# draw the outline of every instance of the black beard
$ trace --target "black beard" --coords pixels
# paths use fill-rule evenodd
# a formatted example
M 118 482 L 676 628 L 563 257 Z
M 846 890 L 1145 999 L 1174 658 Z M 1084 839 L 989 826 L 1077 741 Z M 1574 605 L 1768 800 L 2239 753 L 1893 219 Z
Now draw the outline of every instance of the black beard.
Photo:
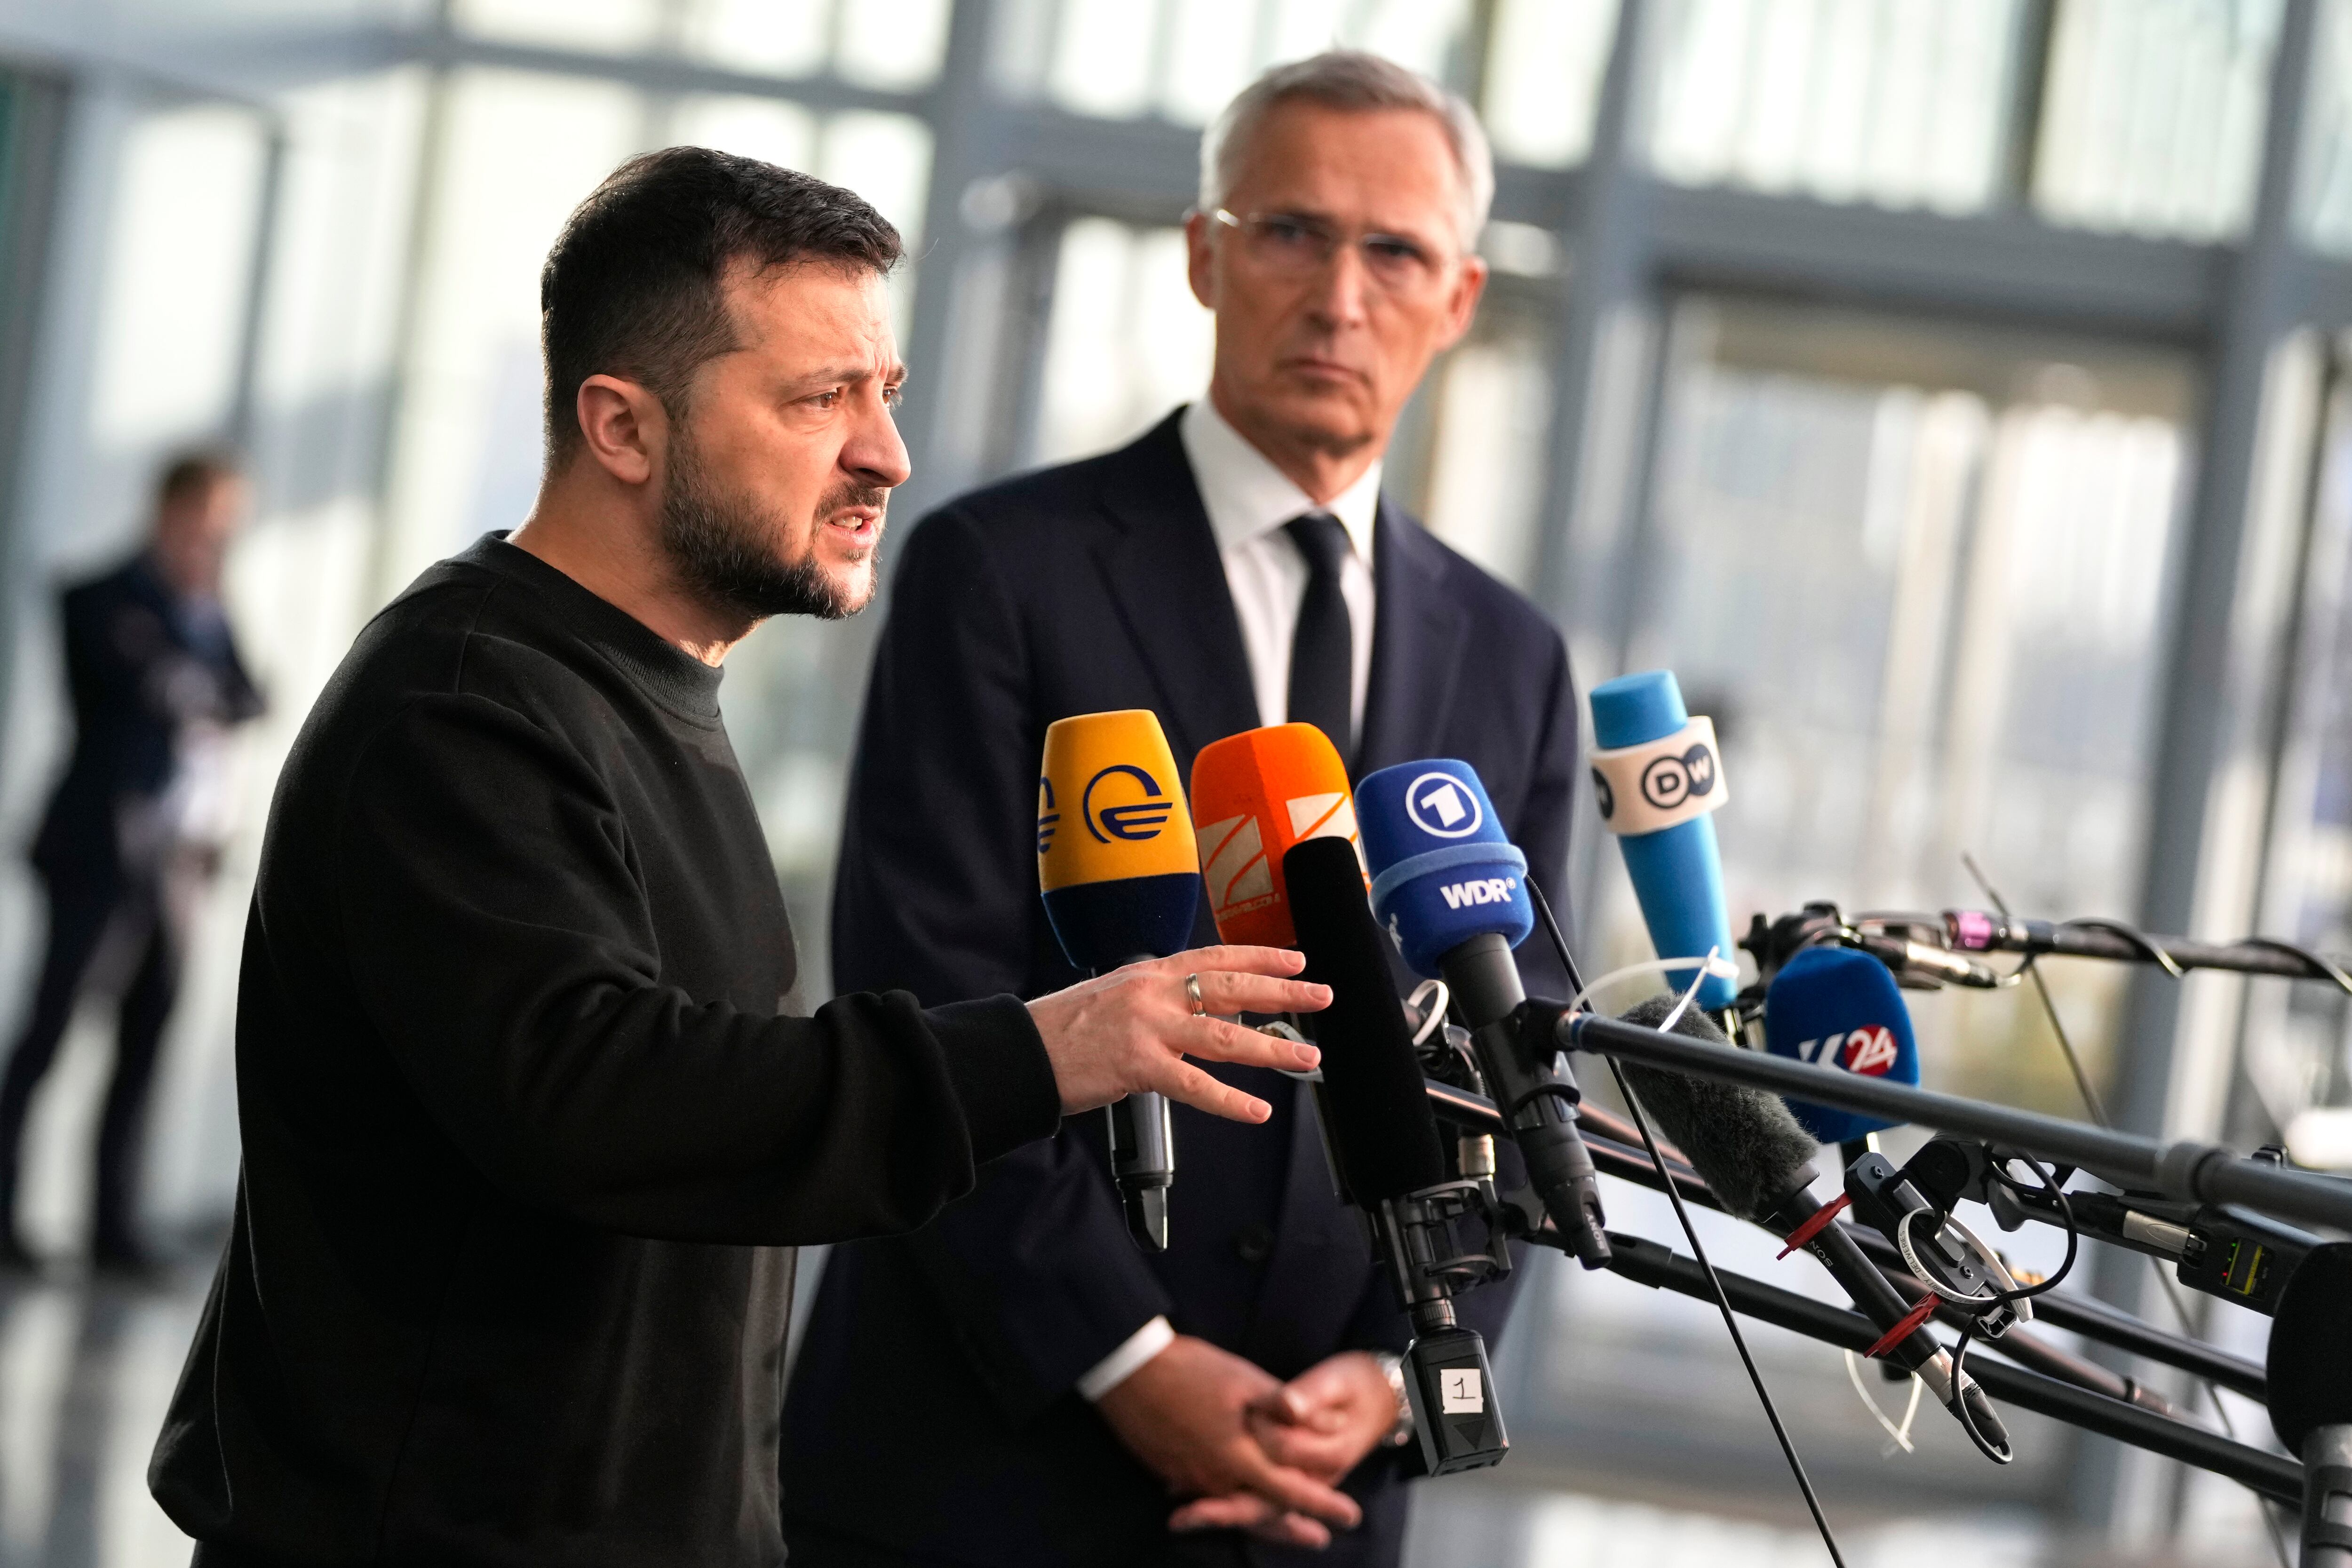
M 852 600 L 818 563 L 812 550 L 794 560 L 779 559 L 772 542 L 785 534 L 774 515 L 742 496 L 723 496 L 710 486 L 691 444 L 682 439 L 674 447 L 663 498 L 658 534 L 665 552 L 685 586 L 702 601 L 755 621 L 783 615 L 803 615 L 827 620 L 843 619 L 864 607 L 865 599 Z M 883 490 L 858 488 L 826 497 L 814 512 L 820 518 L 847 504 L 881 505 Z M 878 544 L 869 562 L 878 574 Z

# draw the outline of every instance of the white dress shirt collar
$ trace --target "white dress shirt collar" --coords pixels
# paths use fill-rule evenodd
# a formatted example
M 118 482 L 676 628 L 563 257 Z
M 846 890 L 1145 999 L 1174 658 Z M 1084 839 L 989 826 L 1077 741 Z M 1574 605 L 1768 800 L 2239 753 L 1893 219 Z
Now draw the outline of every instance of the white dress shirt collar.
M 1327 504 L 1320 507 L 1215 409 L 1206 395 L 1185 408 L 1179 431 L 1220 551 L 1226 551 L 1274 531 L 1302 514 L 1320 510 L 1335 516 L 1348 533 L 1357 555 L 1368 564 L 1372 561 L 1382 462 L 1376 458 L 1359 479 Z

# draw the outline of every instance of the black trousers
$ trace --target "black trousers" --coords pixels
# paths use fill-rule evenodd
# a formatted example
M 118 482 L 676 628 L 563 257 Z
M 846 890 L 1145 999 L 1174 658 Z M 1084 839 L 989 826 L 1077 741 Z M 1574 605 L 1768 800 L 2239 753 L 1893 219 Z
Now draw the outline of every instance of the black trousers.
M 104 949 L 123 954 L 129 977 L 120 994 L 115 1062 L 100 1123 L 95 1152 L 93 1247 L 99 1252 L 135 1250 L 133 1220 L 148 1095 L 161 1042 L 177 992 L 182 957 L 180 934 L 166 908 L 161 878 L 89 878 L 55 872 L 46 876 L 50 918 L 47 950 L 29 1016 L 0 1077 L 0 1223 L 14 1230 L 23 1131 L 32 1095 L 52 1065 L 94 962 Z

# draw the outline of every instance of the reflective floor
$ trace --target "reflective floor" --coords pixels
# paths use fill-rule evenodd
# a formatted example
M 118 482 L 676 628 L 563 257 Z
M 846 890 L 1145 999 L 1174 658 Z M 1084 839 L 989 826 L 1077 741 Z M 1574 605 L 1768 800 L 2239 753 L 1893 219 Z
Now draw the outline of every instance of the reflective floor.
M 148 1459 L 181 1367 L 212 1271 L 209 1260 L 182 1265 L 153 1288 L 73 1280 L 0 1282 L 0 1568 L 163 1568 L 188 1563 L 191 1544 L 157 1508 L 144 1482 Z
M 1528 1280 L 1528 1314 L 1497 1356 L 1497 1384 L 1513 1384 L 1514 1453 L 1502 1468 L 1419 1488 L 1407 1568 L 1574 1568 L 1634 1563 L 1644 1568 L 1770 1568 L 1826 1561 L 1754 1406 L 1752 1393 L 1704 1312 L 1612 1279 L 1553 1269 Z M 180 1568 L 191 1548 L 147 1494 L 144 1471 L 212 1274 L 217 1242 L 197 1245 L 155 1286 L 134 1288 L 59 1275 L 37 1281 L 0 1279 L 0 1568 Z M 1970 1568 L 2197 1563 L 2200 1568 L 2257 1568 L 2274 1560 L 2235 1489 L 2221 1489 L 2210 1507 L 2176 1507 L 2184 1532 L 2172 1552 L 2089 1543 L 2052 1522 L 2066 1436 L 2029 1416 L 2016 1421 L 2021 1462 L 1999 1472 L 1974 1461 L 1942 1425 L 1922 1422 L 1916 1455 L 1893 1455 L 1846 1383 L 1835 1356 L 1764 1329 L 1752 1336 L 1757 1354 L 1806 1456 L 1852 1568 L 1913 1568 L 1927 1554 L 1962 1553 Z M 1744 1239 L 1726 1226 L 1708 1237 L 1727 1267 L 1770 1261 L 1740 1257 Z M 1649 1220 L 1637 1194 L 1612 1189 L 1629 1220 Z

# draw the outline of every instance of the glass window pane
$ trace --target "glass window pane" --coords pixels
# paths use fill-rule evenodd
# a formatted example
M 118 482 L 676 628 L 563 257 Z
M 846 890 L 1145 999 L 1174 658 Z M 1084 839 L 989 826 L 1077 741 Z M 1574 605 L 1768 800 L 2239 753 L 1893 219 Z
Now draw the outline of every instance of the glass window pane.
M 1178 123 L 1205 124 L 1244 84 L 1268 67 L 1339 47 L 1370 50 L 1443 80 L 1460 77 L 1471 9 L 1470 0 L 1061 0 L 1046 51 L 1045 90 L 1058 106 L 1081 114 L 1123 118 L 1154 111 Z M 1018 56 L 1043 22 L 1042 13 L 1015 6 L 999 47 Z M 1019 91 L 1030 74 L 1024 59 L 1003 58 L 999 74 Z
M 1483 116 L 1498 159 L 1554 167 L 1580 163 L 1589 151 L 1597 99 L 1614 35 L 1618 8 L 1615 0 L 1502 0 L 1496 11 L 1487 63 Z
M 834 9 L 833 0 L 687 0 L 680 33 L 682 50 L 689 56 L 741 70 L 764 72 L 786 78 L 814 75 L 825 61 Z
M 2302 167 L 2301 217 L 2306 237 L 2316 248 L 2338 256 L 2352 255 L 2352 5 L 2344 0 L 2325 0 L 2318 17 L 2318 34 L 2307 98 L 2308 127 Z
M 455 27 L 487 37 L 577 50 L 635 53 L 651 48 L 658 37 L 662 17 L 659 0 L 454 0 L 450 18 Z
M 265 126 L 253 113 L 232 107 L 202 107 L 153 115 L 138 121 L 125 136 L 109 237 L 92 393 L 91 440 L 101 451 L 150 453 L 168 443 L 216 437 L 228 418 L 240 363 L 266 158 Z
M 1921 5 L 1906 0 L 1680 0 L 1668 10 L 1650 154 L 1661 174 L 1685 184 L 1729 184 L 1832 200 L 1963 212 L 1985 207 L 1995 196 L 2020 9 L 2019 0 L 1979 0 L 1958 5 Z
M 1119 118 L 1145 110 L 1152 84 L 1153 46 L 1157 36 L 1159 7 L 1155 0 L 1064 0 L 1048 76 L 1048 89 L 1055 103 L 1076 113 Z
M 1201 395 L 1207 383 L 1213 345 L 1213 320 L 1192 298 L 1186 277 L 1183 234 L 1173 228 L 1140 230 L 1104 218 L 1082 218 L 1068 225 L 1059 248 L 1046 343 L 1039 425 L 1033 461 L 1061 462 L 1113 447 L 1139 435 L 1177 404 Z
M 1204 125 L 1249 81 L 1256 68 L 1258 0 L 1189 0 L 1174 8 L 1160 110 L 1169 119 L 1181 124 Z
M 857 0 L 840 8 L 835 65 L 838 74 L 846 80 L 880 90 L 910 91 L 929 86 L 940 73 L 946 46 L 950 9 L 950 0 Z
M 1486 334 L 1454 352 L 1439 371 L 1428 500 L 1424 521 L 1433 533 L 1503 580 L 1525 588 L 1531 581 L 1546 465 L 1542 458 L 1551 395 L 1544 337 L 1531 328 L 1502 334 Z
M 801 104 L 738 95 L 692 95 L 681 100 L 672 117 L 669 141 L 674 144 L 703 146 L 806 172 L 814 166 L 816 134 L 816 118 Z
M 2034 204 L 2052 220 L 2087 227 L 2199 239 L 2223 238 L 2243 232 L 2251 212 L 2258 173 L 2268 75 L 2284 0 L 2061 0 L 2053 32 L 2034 177 Z
M 512 528 L 526 516 L 537 490 L 543 446 L 538 278 L 548 248 L 573 207 L 643 142 L 645 116 L 641 95 L 620 85 L 535 73 L 466 69 L 449 82 L 441 155 L 427 174 L 426 246 L 417 288 L 409 375 L 395 438 L 386 518 L 387 595 L 420 570 L 488 530 Z
M 2302 621 L 2277 775 L 2276 805 L 2260 928 L 2346 963 L 2352 952 L 2352 400 L 2340 378 L 2321 434 L 2322 459 L 2303 589 Z M 2323 984 L 2251 989 L 2242 1046 L 2245 1073 L 2263 1118 L 2285 1132 L 2289 1150 L 2298 1163 L 2341 1171 L 2352 1170 L 2352 1002 Z
M 2021 912 L 2053 918 L 2127 910 L 2137 892 L 2151 758 L 2164 563 L 2185 470 L 2188 367 L 2155 353 L 1953 332 L 1830 312 L 1692 302 L 1677 312 L 1646 564 L 1622 591 L 1635 605 L 1624 668 L 1675 669 L 1694 711 L 1711 711 L 1722 734 L 1734 805 L 1717 816 L 1736 930 L 1825 898 L 1853 910 L 1982 905 L 1960 857 L 1972 852 Z M 1929 1077 L 1958 1091 L 2080 1114 L 2064 1065 L 2022 993 L 1917 997 Z M 2096 1055 L 2111 1039 L 2121 973 L 2073 965 L 2051 977 L 2070 1023 Z M 1647 955 L 1648 943 L 1612 855 L 1604 854 L 1595 929 L 1608 946 L 1598 969 Z

